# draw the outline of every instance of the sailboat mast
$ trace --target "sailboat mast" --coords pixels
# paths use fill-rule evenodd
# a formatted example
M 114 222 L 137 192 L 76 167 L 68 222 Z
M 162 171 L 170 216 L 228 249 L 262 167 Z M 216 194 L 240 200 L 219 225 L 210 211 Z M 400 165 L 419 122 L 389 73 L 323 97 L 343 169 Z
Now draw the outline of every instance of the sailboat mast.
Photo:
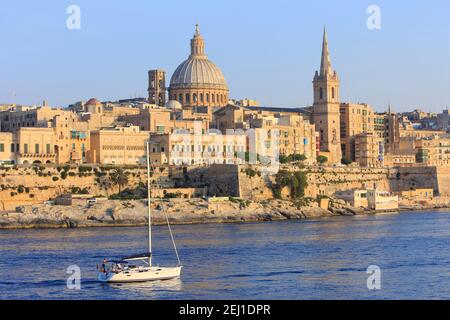
M 149 256 L 149 266 L 152 266 L 152 242 L 151 221 L 151 195 L 150 166 L 150 162 L 149 141 L 147 141 L 146 150 L 147 148 L 147 178 L 148 198 L 148 236 Z

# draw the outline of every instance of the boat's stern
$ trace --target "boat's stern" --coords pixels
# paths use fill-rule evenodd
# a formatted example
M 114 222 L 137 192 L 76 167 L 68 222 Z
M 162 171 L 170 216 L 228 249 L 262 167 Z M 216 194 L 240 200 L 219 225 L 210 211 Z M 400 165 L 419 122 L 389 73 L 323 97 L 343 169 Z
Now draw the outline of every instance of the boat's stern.
M 103 273 L 105 272 L 98 272 L 97 277 L 98 281 L 103 282 L 109 282 L 111 277 L 111 274 Z

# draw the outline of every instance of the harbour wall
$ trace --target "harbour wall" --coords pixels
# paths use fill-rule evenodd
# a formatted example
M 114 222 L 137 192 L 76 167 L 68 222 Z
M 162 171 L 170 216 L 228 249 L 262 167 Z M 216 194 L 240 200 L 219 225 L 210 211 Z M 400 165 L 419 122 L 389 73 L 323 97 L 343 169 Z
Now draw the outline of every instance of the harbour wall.
M 107 197 L 118 192 L 118 186 L 112 185 L 109 177 L 114 167 L 92 167 L 89 172 L 83 167 L 74 166 L 64 169 L 60 167 L 43 166 L 38 168 L 29 167 L 25 168 L 0 168 L 0 211 L 13 210 L 17 207 L 42 203 L 65 193 L 87 193 L 93 196 L 100 196 Z M 450 167 L 414 167 L 381 169 L 352 167 L 307 167 L 302 169 L 291 166 L 285 166 L 281 169 L 292 171 L 303 170 L 307 171 L 308 186 L 305 191 L 305 196 L 314 198 L 320 195 L 332 197 L 336 191 L 376 187 L 382 190 L 395 192 L 419 188 L 433 188 L 436 195 L 450 196 Z M 266 200 L 273 197 L 273 187 L 275 183 L 275 172 L 269 168 L 262 166 L 238 165 L 213 165 L 209 167 L 185 167 L 155 168 L 151 178 L 155 189 L 160 189 L 159 195 L 164 194 L 164 188 L 167 192 L 174 193 L 177 188 L 193 188 L 192 196 L 200 194 L 208 196 L 229 196 L 258 201 Z M 125 168 L 128 178 L 128 184 L 121 187 L 122 191 L 127 188 L 133 189 L 146 184 L 146 168 Z M 283 198 L 289 198 L 289 192 L 286 187 L 282 192 Z M 205 190 L 200 192 L 196 190 Z

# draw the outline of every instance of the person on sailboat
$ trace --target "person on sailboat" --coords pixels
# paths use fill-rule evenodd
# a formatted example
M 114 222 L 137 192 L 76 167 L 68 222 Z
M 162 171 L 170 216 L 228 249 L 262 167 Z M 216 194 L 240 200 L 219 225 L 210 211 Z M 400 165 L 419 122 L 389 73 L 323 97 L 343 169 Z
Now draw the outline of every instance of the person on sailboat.
M 107 265 L 108 261 L 105 257 L 103 260 L 103 262 L 101 268 L 101 272 L 106 273 L 107 273 Z

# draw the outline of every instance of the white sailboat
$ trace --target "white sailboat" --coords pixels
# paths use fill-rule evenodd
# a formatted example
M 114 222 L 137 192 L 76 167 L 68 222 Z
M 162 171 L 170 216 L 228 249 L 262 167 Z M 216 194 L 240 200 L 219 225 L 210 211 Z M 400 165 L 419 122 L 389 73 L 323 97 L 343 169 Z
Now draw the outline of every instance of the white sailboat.
M 119 261 L 110 261 L 104 260 L 102 265 L 99 269 L 98 280 L 102 282 L 113 283 L 122 283 L 143 282 L 161 280 L 167 280 L 181 277 L 182 268 L 177 249 L 173 236 L 169 221 L 166 214 L 166 219 L 176 256 L 178 261 L 178 265 L 174 267 L 166 267 L 154 266 L 152 263 L 152 242 L 151 209 L 151 189 L 150 170 L 149 147 L 149 143 L 147 143 L 147 165 L 148 199 L 148 242 L 149 252 L 142 254 L 125 258 Z

